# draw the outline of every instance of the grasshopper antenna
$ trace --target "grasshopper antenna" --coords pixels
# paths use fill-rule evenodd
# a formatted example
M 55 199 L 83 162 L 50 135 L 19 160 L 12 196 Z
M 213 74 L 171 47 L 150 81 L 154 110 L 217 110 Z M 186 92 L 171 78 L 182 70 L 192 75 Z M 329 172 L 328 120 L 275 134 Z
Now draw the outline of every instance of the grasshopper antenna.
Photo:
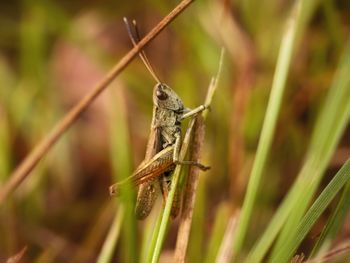
M 134 19 L 132 22 L 135 34 L 134 35 L 130 25 L 130 24 L 127 18 L 125 16 L 123 19 L 127 29 L 128 33 L 129 36 L 134 46 L 138 45 L 137 44 L 140 40 L 140 35 L 137 26 L 136 22 Z M 146 67 L 153 77 L 158 83 L 162 83 L 161 82 L 150 63 L 148 59 L 144 50 L 139 51 L 139 55 Z

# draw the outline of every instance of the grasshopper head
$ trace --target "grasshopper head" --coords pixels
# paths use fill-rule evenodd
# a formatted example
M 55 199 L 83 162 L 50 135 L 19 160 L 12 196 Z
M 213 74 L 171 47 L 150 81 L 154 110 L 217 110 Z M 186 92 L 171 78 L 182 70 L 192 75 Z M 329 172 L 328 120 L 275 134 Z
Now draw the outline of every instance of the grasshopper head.
M 157 83 L 154 89 L 153 98 L 154 104 L 161 108 L 162 108 L 175 111 L 181 111 L 185 108 L 184 107 L 183 103 L 179 96 L 169 87 L 165 84 L 163 83 Z

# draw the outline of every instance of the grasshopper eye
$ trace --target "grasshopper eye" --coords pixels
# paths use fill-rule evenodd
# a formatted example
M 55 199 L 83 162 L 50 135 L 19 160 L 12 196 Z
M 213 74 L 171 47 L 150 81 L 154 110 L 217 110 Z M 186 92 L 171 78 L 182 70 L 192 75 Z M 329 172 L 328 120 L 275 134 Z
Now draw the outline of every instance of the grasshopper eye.
M 157 98 L 160 100 L 165 100 L 169 97 L 168 96 L 164 91 L 158 90 L 157 89 L 156 94 Z

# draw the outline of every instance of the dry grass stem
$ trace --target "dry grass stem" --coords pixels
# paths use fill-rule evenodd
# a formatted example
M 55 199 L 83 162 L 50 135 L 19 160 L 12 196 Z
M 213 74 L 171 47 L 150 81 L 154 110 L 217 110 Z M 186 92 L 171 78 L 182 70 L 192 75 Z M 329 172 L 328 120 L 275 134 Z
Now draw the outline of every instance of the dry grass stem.
M 80 100 L 54 127 L 37 145 L 22 162 L 13 173 L 0 191 L 0 205 L 4 202 L 7 197 L 17 188 L 30 173 L 38 163 L 47 153 L 64 133 L 78 118 L 82 113 L 114 79 L 115 77 L 119 75 L 138 53 L 168 25 L 173 20 L 187 7 L 195 0 L 184 0 L 177 6 L 162 20 L 133 48 L 110 70 L 107 74 L 93 89 L 93 90 Z
M 308 263 L 327 262 L 334 259 L 339 256 L 350 252 L 350 241 L 346 242 L 345 242 L 337 247 L 320 256 L 310 260 L 306 261 Z
M 178 263 L 185 262 L 186 252 L 188 244 L 190 230 L 191 228 L 192 218 L 197 186 L 198 186 L 199 175 L 200 169 L 194 165 L 189 168 L 189 174 L 188 176 L 186 190 L 184 198 L 182 214 L 181 215 L 180 222 L 177 239 L 175 251 L 174 261 Z M 193 141 L 191 155 L 191 160 L 196 162 L 200 162 L 201 152 L 204 141 L 204 133 L 205 135 L 203 117 L 200 115 L 198 115 L 195 121 L 193 135 Z
M 6 262 L 7 263 L 17 263 L 22 262 L 23 257 L 25 254 L 27 250 L 27 246 L 24 247 L 15 255 L 9 258 Z
M 198 185 L 199 175 L 199 170 L 196 166 L 191 166 L 189 172 L 188 178 L 183 205 L 183 209 L 181 217 L 180 222 L 178 233 L 174 259 L 175 262 L 185 262 L 186 252 L 188 245 L 189 236 L 191 227 L 196 191 Z M 200 162 L 201 156 L 202 146 L 204 142 L 205 128 L 204 121 L 207 115 L 207 112 L 203 112 L 202 114 L 196 117 L 194 127 L 193 141 L 191 153 L 191 158 L 193 161 Z M 219 62 L 218 71 L 215 77 L 212 78 L 209 86 L 205 100 L 205 105 L 211 105 L 212 99 L 215 92 L 217 88 L 218 82 L 220 75 L 221 75 L 225 50 L 222 48 Z
M 232 256 L 233 256 L 232 243 L 235 237 L 235 235 L 237 223 L 239 216 L 239 211 L 236 211 L 230 218 L 228 223 L 226 229 L 220 248 L 218 252 L 218 255 L 216 259 L 216 262 L 221 263 L 226 263 L 231 262 Z

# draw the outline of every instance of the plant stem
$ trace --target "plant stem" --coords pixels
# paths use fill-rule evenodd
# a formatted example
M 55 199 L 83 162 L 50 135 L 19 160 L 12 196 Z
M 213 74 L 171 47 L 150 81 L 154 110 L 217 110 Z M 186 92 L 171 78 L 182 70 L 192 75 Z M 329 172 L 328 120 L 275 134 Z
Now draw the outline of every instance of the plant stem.
M 115 79 L 148 43 L 152 40 L 172 21 L 195 0 L 184 0 L 177 6 L 165 17 L 136 45 L 114 66 L 98 84 L 94 87 L 92 91 L 85 95 L 54 127 L 36 146 L 18 166 L 0 191 L 0 206 L 4 202 L 7 197 L 18 187 L 59 139 L 61 138 L 64 133 L 78 118 L 108 85 Z

